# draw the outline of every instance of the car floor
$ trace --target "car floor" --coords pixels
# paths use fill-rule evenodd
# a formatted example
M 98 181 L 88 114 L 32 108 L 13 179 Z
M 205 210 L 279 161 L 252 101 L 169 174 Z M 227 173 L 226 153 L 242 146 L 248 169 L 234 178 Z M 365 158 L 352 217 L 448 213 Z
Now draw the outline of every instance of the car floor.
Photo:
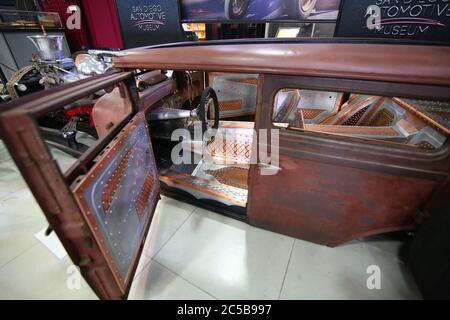
M 158 206 L 128 299 L 389 299 L 422 299 L 407 267 L 398 254 L 403 243 L 399 237 L 389 236 L 360 240 L 335 248 L 325 247 L 255 228 L 243 223 L 163 196 Z M 96 299 L 95 295 L 83 280 L 74 287 L 72 263 L 66 254 L 57 254 L 58 240 L 45 244 L 35 236 L 48 226 L 45 218 L 10 157 L 2 142 L 0 142 L 0 299 Z M 380 269 L 380 289 L 368 289 L 367 282 L 373 265 Z M 64 171 L 75 159 L 53 149 L 53 153 Z

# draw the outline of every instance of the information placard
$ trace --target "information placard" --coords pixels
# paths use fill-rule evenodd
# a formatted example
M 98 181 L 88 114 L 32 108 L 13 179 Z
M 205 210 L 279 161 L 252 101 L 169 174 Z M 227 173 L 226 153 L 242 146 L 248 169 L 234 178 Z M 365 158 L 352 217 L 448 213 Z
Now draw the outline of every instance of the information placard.
M 336 33 L 336 37 L 365 38 L 381 38 L 414 40 L 418 40 L 450 43 L 450 0 L 344 0 L 340 18 Z
M 178 0 L 116 0 L 117 9 L 119 18 L 124 45 L 126 49 L 150 45 L 175 42 L 184 41 L 183 32 L 180 20 L 180 13 Z

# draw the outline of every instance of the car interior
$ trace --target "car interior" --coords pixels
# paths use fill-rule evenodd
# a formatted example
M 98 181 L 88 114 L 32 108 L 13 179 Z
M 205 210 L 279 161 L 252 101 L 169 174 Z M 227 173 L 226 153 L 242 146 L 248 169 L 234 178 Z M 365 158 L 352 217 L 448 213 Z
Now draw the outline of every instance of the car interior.
M 186 128 L 193 132 L 194 126 L 201 126 L 199 119 L 194 117 L 177 118 L 177 109 L 194 109 L 199 101 L 195 97 L 189 98 L 185 104 L 177 92 L 166 99 L 161 107 L 151 112 L 149 116 L 151 135 L 160 174 L 160 179 L 163 189 L 173 192 L 187 200 L 197 200 L 245 218 L 248 193 L 249 168 L 255 152 L 254 139 L 255 114 L 257 105 L 258 75 L 249 74 L 211 73 L 204 79 L 204 87 L 212 88 L 214 98 L 208 95 L 209 100 L 200 103 L 205 105 L 201 112 L 207 112 L 206 121 L 217 130 L 214 135 L 203 141 L 201 137 L 194 137 L 193 133 L 186 137 L 172 137 L 174 129 Z M 383 97 L 345 92 L 328 92 L 305 90 L 298 88 L 286 88 L 276 94 L 273 104 L 273 124 L 275 128 L 300 132 L 314 132 L 329 135 L 340 135 L 372 141 L 381 141 L 394 147 L 402 145 L 428 152 L 436 151 L 446 143 L 450 129 L 450 114 L 441 102 L 422 101 L 392 97 Z M 184 159 L 183 163 L 174 163 L 172 155 L 173 149 Z M 203 77 L 201 73 L 189 72 L 187 78 Z M 195 91 L 194 87 L 189 89 L 191 81 L 187 83 L 188 91 Z
M 231 215 L 238 219 L 245 219 L 247 211 L 250 164 L 256 163 L 256 146 L 255 117 L 256 113 L 259 75 L 254 74 L 186 72 L 156 70 L 137 78 L 137 86 L 144 104 L 152 106 L 147 115 L 153 148 L 163 191 L 183 200 Z M 297 134 L 314 133 L 324 135 L 328 138 L 339 135 L 397 147 L 403 146 L 427 152 L 436 152 L 444 145 L 450 132 L 450 112 L 447 103 L 391 97 L 374 96 L 360 93 L 319 91 L 299 88 L 286 88 L 277 92 L 273 99 L 272 123 L 274 129 L 287 130 Z M 129 100 L 119 86 L 95 101 L 92 114 L 95 129 L 85 123 L 83 131 L 93 140 L 103 137 L 111 123 L 116 123 L 131 112 Z M 76 142 L 72 120 L 68 125 L 50 128 L 45 118 L 40 121 L 42 134 L 57 136 L 63 131 L 71 146 L 63 151 L 84 153 L 89 147 Z M 163 94 L 164 98 L 159 101 L 153 101 L 152 95 L 145 97 L 145 93 L 168 83 L 172 83 L 174 87 Z M 74 106 L 85 105 L 87 97 Z M 78 114 L 74 119 L 79 122 L 82 117 Z M 75 144 L 79 149 L 74 151 Z

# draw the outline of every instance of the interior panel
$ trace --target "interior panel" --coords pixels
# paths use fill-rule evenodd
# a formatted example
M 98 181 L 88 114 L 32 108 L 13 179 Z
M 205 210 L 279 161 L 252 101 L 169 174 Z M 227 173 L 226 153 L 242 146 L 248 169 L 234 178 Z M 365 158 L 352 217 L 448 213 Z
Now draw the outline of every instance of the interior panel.
M 387 142 L 392 142 L 430 150 L 439 149 L 446 141 L 450 132 L 450 124 L 449 120 L 450 110 L 450 104 L 442 102 L 437 102 L 377 96 L 371 95 L 292 89 L 283 89 L 276 94 L 274 105 L 273 120 L 276 126 L 297 130 L 301 130 L 377 140 Z
M 161 182 L 168 187 L 182 191 L 191 195 L 197 199 L 213 201 L 229 207 L 233 210 L 237 208 L 241 214 L 246 207 L 248 195 L 248 172 L 253 150 L 254 131 L 252 122 L 222 121 L 215 137 L 207 142 L 192 140 L 184 140 L 182 144 L 182 151 L 184 155 L 189 154 L 188 159 L 192 159 L 192 164 L 175 164 L 171 162 L 170 157 L 171 148 L 165 153 L 157 152 L 159 163 Z
M 258 79 L 258 74 L 221 73 L 209 73 L 209 84 L 216 92 L 218 97 L 220 114 L 221 119 L 225 119 L 235 117 L 254 115 L 256 108 L 256 102 Z

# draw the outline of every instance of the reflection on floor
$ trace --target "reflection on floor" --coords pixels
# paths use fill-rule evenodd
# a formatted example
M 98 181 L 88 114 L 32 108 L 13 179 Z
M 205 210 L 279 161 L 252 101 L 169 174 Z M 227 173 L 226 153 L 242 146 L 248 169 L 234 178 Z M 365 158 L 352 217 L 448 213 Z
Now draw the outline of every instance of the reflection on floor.
M 164 197 L 159 204 L 130 295 L 130 299 L 419 299 L 420 296 L 408 270 L 398 254 L 401 243 L 398 239 L 390 237 L 355 242 L 333 249 L 320 246 L 251 227 L 246 224 Z M 71 273 L 71 261 L 67 256 L 60 260 L 34 236 L 48 225 L 42 213 L 4 147 L 0 141 L 0 289 L 0 299 L 95 299 L 96 297 L 83 280 L 79 289 L 68 290 L 67 283 Z M 381 268 L 381 290 L 369 290 L 366 285 L 368 277 L 367 268 L 375 264 Z M 56 151 L 56 160 L 68 167 L 75 160 Z

